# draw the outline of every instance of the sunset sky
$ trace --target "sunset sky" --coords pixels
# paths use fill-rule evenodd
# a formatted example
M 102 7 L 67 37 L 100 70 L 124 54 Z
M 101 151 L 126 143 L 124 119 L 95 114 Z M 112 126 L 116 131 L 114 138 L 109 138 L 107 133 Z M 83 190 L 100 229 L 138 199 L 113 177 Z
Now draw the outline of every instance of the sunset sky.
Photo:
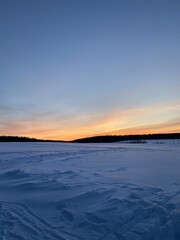
M 0 0 L 0 135 L 13 135 L 33 137 L 47 139 L 56 139 L 69 140 L 82 137 L 109 134 L 124 134 L 180 132 L 180 0 L 174 0 L 49 0 Z

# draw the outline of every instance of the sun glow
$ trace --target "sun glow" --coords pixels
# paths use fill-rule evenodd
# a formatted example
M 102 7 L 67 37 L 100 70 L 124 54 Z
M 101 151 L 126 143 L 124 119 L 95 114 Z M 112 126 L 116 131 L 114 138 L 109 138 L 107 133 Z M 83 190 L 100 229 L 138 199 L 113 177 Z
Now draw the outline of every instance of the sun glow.
M 21 121 L 14 121 L 13 124 L 7 120 L 4 123 L 2 127 L 3 131 L 1 132 L 5 135 L 17 135 L 23 136 L 34 137 L 44 139 L 67 140 L 72 140 L 78 138 L 94 136 L 101 135 L 110 135 L 108 134 L 116 135 L 139 134 L 157 133 L 178 132 L 180 131 L 180 105 L 178 101 L 173 102 L 167 102 L 163 104 L 159 104 L 143 107 L 120 110 L 117 109 L 113 111 L 106 113 L 92 114 L 65 118 L 65 119 L 52 118 L 47 116 L 40 119 L 39 120 L 35 119 L 24 119 L 21 123 Z

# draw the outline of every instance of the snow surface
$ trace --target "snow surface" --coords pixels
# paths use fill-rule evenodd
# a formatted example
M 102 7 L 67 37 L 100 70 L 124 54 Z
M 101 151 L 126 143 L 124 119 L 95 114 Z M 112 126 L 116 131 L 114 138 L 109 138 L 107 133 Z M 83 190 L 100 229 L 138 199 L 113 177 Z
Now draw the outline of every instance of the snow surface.
M 50 143 L 0 143 L 0 240 L 79 240 L 180 240 L 180 145 L 178 141 L 174 142 L 167 141 L 162 144 L 150 141 L 145 144 L 134 144 L 118 143 L 104 144 Z

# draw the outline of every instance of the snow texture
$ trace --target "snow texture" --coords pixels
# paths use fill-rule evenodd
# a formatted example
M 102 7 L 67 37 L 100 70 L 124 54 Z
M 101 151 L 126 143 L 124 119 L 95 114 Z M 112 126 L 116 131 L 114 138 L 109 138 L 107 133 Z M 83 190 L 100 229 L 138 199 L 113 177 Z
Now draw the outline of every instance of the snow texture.
M 0 143 L 0 240 L 99 240 L 180 240 L 180 234 L 180 146 L 179 142 L 167 141 L 157 145 L 155 141 L 150 141 L 145 144 L 132 144 L 122 143 L 100 144 L 40 143 Z

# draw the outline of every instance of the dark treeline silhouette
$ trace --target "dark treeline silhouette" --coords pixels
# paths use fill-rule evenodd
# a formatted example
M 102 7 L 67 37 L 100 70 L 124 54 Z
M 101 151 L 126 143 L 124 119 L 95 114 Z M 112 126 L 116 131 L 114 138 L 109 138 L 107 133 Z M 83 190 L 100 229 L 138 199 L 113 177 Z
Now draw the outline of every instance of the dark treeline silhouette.
M 163 134 L 152 134 L 134 135 L 114 135 L 98 136 L 85 138 L 79 139 L 74 140 L 73 142 L 82 143 L 107 143 L 121 141 L 132 141 L 141 143 L 142 141 L 149 140 L 153 140 L 170 139 L 180 139 L 180 133 L 167 133 Z
M 12 136 L 0 136 L 0 142 L 64 142 L 61 140 L 45 140 L 33 138 L 26 137 Z
M 11 136 L 0 136 L 0 142 L 67 142 L 86 143 L 108 143 L 120 141 L 132 141 L 132 143 L 145 143 L 145 140 L 154 140 L 173 139 L 180 139 L 180 133 L 167 133 L 163 134 L 156 134 L 130 135 L 111 135 L 99 136 L 84 138 L 80 139 L 76 139 L 72 141 L 54 140 L 47 140 L 32 138 L 27 137 Z

